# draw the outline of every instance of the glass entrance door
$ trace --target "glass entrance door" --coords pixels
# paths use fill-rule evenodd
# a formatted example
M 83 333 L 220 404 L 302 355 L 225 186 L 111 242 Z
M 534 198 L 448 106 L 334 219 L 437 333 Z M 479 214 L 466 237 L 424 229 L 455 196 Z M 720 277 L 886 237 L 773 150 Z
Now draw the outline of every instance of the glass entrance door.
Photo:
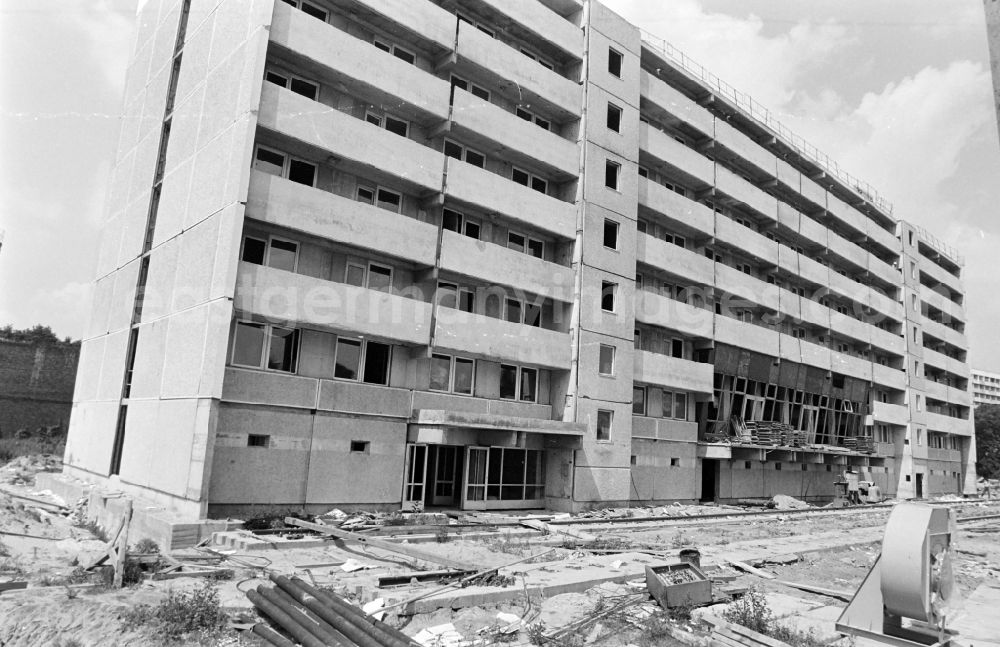
M 402 504 L 402 509 L 407 510 L 422 509 L 424 502 L 424 488 L 426 480 L 427 454 L 428 448 L 426 444 L 407 444 L 406 449 Z
M 486 509 L 486 483 L 489 448 L 470 446 L 466 448 L 465 474 L 462 498 L 462 509 Z
M 448 506 L 455 505 L 461 477 L 460 468 L 462 458 L 460 454 L 462 448 L 457 446 L 442 446 L 430 447 L 434 453 L 434 477 L 432 499 L 432 505 L 439 506 Z

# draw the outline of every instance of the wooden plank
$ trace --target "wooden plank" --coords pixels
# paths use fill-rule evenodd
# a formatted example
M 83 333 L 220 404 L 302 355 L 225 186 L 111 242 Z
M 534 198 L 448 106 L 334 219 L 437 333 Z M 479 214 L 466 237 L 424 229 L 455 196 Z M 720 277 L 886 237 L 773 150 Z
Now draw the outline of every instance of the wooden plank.
M 739 569 L 762 578 L 770 580 L 776 579 L 776 576 L 739 561 L 729 559 L 725 560 L 730 564 Z
M 57 503 L 46 501 L 42 499 L 32 497 L 12 492 L 6 489 L 0 488 L 0 492 L 5 494 L 14 498 L 25 500 L 41 506 L 45 506 L 53 508 L 59 511 L 68 511 L 69 507 Z
M 586 542 L 593 542 L 597 540 L 596 536 L 577 530 L 572 530 L 568 528 L 564 528 L 545 523 L 541 521 L 527 519 L 521 521 L 520 525 L 550 534 L 559 535 L 563 535 Z
M 783 580 L 776 580 L 777 583 L 804 591 L 827 596 L 847 602 L 851 602 L 854 596 L 853 592 L 842 591 L 801 583 L 792 582 Z
M 219 569 L 217 570 L 205 570 L 187 571 L 181 570 L 170 572 L 161 572 L 153 574 L 151 579 L 156 581 L 163 580 L 176 579 L 186 577 L 216 577 L 220 579 L 232 579 L 235 573 L 230 569 Z
M 400 544 L 327 526 L 307 522 L 291 517 L 286 517 L 284 521 L 289 525 L 309 529 L 330 536 L 353 541 L 379 548 L 394 553 L 460 570 L 475 570 L 475 566 L 445 557 L 407 545 Z

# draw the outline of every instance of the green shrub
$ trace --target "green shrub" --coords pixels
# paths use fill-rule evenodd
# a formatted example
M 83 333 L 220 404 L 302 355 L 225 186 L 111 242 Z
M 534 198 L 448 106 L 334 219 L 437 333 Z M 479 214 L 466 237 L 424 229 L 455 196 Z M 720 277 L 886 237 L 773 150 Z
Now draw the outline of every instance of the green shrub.
M 218 590 L 213 584 L 206 582 L 201 588 L 188 592 L 169 591 L 166 599 L 155 606 L 139 605 L 128 610 L 123 614 L 122 619 L 126 625 L 149 625 L 167 641 L 175 641 L 189 634 L 197 632 L 209 634 L 218 633 L 226 626 L 227 617 L 221 608 Z

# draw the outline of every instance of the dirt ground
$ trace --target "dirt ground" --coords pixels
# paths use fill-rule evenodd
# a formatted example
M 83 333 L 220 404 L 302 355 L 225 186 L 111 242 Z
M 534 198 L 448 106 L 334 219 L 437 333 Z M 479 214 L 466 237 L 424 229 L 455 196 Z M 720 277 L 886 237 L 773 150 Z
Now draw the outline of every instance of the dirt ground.
M 846 514 L 802 513 L 701 520 L 697 515 L 737 511 L 717 506 L 668 506 L 643 511 L 611 511 L 588 515 L 592 519 L 632 516 L 634 522 L 607 524 L 581 523 L 562 528 L 597 536 L 599 545 L 513 526 L 464 537 L 441 530 L 425 542 L 414 536 L 411 543 L 423 550 L 483 568 L 522 562 L 499 571 L 511 578 L 505 585 L 456 588 L 441 596 L 471 600 L 405 617 L 390 609 L 385 621 L 420 639 L 448 624 L 454 631 L 424 645 L 439 646 L 548 643 L 560 647 L 594 645 L 611 647 L 698 644 L 706 629 L 689 620 L 686 609 L 665 612 L 647 595 L 643 564 L 668 562 L 683 548 L 701 549 L 708 574 L 720 577 L 714 591 L 758 587 L 777 605 L 844 605 L 837 600 L 780 585 L 779 579 L 853 593 L 878 555 L 880 533 L 890 509 L 856 509 Z M 118 591 L 102 584 L 101 575 L 81 571 L 105 550 L 105 543 L 83 524 L 85 513 L 77 502 L 64 502 L 66 509 L 33 488 L 35 472 L 60 469 L 57 458 L 27 457 L 0 469 L 0 583 L 26 581 L 27 589 L 0 593 L 0 646 L 156 645 L 164 642 L 156 627 L 138 621 L 129 613 L 139 605 L 157 606 L 172 592 L 190 592 L 205 586 L 204 578 L 184 577 L 160 581 L 145 580 Z M 262 644 L 245 629 L 259 619 L 244 592 L 267 582 L 267 573 L 295 574 L 358 604 L 380 598 L 389 606 L 441 586 L 433 582 L 378 588 L 379 576 L 412 572 L 419 564 L 407 557 L 374 548 L 331 541 L 310 547 L 294 547 L 295 541 L 272 540 L 289 548 L 251 551 L 215 546 L 216 553 L 181 551 L 174 555 L 211 559 L 234 572 L 234 578 L 215 583 L 221 605 L 238 627 L 208 637 L 193 635 L 172 644 L 213 645 Z M 996 520 L 959 528 L 954 555 L 955 578 L 961 595 L 970 595 L 982 583 L 1000 584 L 1000 526 Z M 760 555 L 755 564 L 778 579 L 769 581 L 742 572 L 725 563 L 726 555 Z M 1000 512 L 1000 507 L 968 502 L 958 510 L 959 517 Z M 642 521 L 643 517 L 679 514 L 688 517 L 678 521 Z M 342 564 L 352 559 L 369 567 L 346 573 Z M 550 587 L 559 582 L 575 583 L 567 593 Z M 621 580 L 594 584 L 590 574 Z M 781 564 L 767 564 L 767 557 L 794 555 L 776 560 Z M 37 504 L 30 498 L 52 501 L 49 505 Z

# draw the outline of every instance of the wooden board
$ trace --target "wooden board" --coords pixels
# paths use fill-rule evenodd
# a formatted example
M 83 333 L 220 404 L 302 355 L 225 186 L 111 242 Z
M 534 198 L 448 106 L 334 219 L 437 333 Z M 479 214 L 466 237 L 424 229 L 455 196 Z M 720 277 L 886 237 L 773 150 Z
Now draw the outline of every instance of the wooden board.
M 410 546 L 347 531 L 337 528 L 308 522 L 292 517 L 286 517 L 284 521 L 287 525 L 308 529 L 326 535 L 346 540 L 354 541 L 413 558 L 445 566 L 452 569 L 474 571 L 476 566 L 448 558 Z
M 739 569 L 762 578 L 770 580 L 777 579 L 774 575 L 761 570 L 742 562 L 734 560 L 725 560 L 730 564 Z
M 586 542 L 593 542 L 597 540 L 596 536 L 577 530 L 573 530 L 549 524 L 536 520 L 521 520 L 520 525 L 550 534 L 559 535 L 563 535 Z

